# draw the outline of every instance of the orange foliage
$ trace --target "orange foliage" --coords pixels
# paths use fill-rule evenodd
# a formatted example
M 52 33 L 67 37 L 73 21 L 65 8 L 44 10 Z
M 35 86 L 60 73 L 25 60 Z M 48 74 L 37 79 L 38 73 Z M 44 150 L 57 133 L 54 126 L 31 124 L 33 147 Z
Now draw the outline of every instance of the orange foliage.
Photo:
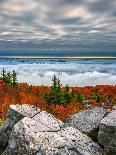
M 50 87 L 44 86 L 29 86 L 28 84 L 24 83 L 19 84 L 15 87 L 11 85 L 5 84 L 1 79 L 0 82 L 0 118 L 4 118 L 6 115 L 8 108 L 10 104 L 32 104 L 38 106 L 43 110 L 47 111 L 51 113 L 57 118 L 62 120 L 66 118 L 68 116 L 82 109 L 84 109 L 87 107 L 79 103 L 70 103 L 68 106 L 64 107 L 65 106 L 51 104 L 50 106 L 52 107 L 48 108 L 49 104 L 45 102 L 44 95 L 47 90 L 48 92 L 52 89 Z M 116 103 L 116 86 L 110 86 L 100 85 L 102 86 L 90 87 L 74 87 L 76 88 L 70 87 L 70 91 L 78 92 L 78 91 L 85 95 L 86 99 L 91 99 L 93 93 L 95 92 L 99 93 L 102 97 L 102 101 L 106 101 L 105 102 L 109 101 L 113 104 L 110 105 L 106 105 L 105 108 L 111 108 L 114 103 L 115 105 Z M 94 101 L 91 104 L 94 106 L 101 106 L 101 103 L 98 103 Z M 63 87 L 62 90 L 64 89 Z

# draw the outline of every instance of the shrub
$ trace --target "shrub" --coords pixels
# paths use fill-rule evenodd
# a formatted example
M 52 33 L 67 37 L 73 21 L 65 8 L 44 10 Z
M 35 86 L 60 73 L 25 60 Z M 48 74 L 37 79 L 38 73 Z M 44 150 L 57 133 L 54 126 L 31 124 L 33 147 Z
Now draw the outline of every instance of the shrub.
M 95 101 L 99 103 L 100 103 L 101 99 L 101 98 L 100 94 L 96 94 L 95 97 Z
M 4 122 L 4 119 L 1 119 L 0 117 L 0 124 L 1 126 Z
M 74 94 L 74 101 L 77 102 L 83 103 L 84 98 L 85 99 L 84 95 L 80 92 L 78 92 Z
M 29 93 L 33 92 L 32 91 L 32 85 L 29 85 L 27 90 L 28 90 Z

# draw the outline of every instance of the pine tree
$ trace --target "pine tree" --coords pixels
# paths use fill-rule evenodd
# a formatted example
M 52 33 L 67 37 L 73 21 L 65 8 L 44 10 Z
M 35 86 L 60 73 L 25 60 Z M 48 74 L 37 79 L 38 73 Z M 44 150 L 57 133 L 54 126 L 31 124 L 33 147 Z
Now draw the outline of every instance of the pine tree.
M 15 71 L 13 69 L 12 78 L 12 84 L 15 85 L 17 84 L 17 75 Z
M 68 83 L 65 87 L 65 90 L 64 90 L 61 103 L 65 106 L 71 102 L 71 93 L 69 92 L 69 88 Z
M 52 80 L 53 81 L 51 89 L 52 89 L 51 96 L 51 102 L 54 103 L 60 104 L 61 98 L 62 96 L 61 91 L 61 87 L 62 85 L 60 83 L 59 77 L 58 79 L 54 74 L 54 76 Z
M 52 80 L 52 88 L 51 86 L 52 90 L 55 90 L 57 86 L 57 78 L 55 74 Z
M 12 84 L 12 75 L 9 71 L 6 75 L 5 80 L 6 83 L 11 84 Z
M 49 106 L 51 102 L 52 103 L 66 106 L 68 104 L 71 102 L 71 93 L 69 91 L 69 87 L 67 84 L 63 93 L 61 90 L 62 86 L 60 82 L 59 78 L 58 78 L 54 75 L 53 79 L 52 80 L 51 92 L 49 93 L 50 92 L 46 92 L 44 98 L 45 96 L 45 100 L 49 103 Z
M 3 67 L 2 74 L 1 73 L 2 77 L 2 78 L 5 83 L 6 78 L 5 71 L 5 70 Z
M 51 92 L 50 93 L 46 92 L 45 94 L 45 98 L 48 103 L 61 104 L 62 95 L 61 88 L 62 84 L 61 86 L 60 81 L 54 74 L 54 76 L 52 80 Z

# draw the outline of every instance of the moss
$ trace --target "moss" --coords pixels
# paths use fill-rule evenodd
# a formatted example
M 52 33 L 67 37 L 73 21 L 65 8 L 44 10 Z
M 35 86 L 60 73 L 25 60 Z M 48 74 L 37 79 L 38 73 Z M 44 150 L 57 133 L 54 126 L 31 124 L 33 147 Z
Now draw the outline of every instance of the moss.
M 0 124 L 1 126 L 4 122 L 4 119 L 0 118 Z

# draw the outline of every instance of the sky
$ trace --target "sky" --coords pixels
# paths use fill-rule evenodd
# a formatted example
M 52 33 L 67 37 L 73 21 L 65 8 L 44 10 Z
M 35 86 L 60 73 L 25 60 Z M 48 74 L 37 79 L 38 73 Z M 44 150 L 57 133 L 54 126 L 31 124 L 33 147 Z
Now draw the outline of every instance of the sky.
M 93 53 L 102 52 L 108 53 L 112 52 L 116 52 L 116 0 L 0 0 L 0 52 L 26 52 L 24 51 L 31 52 L 29 51 L 37 52 L 41 51 L 43 52 L 47 51 L 52 52 L 57 51 L 84 52 L 88 52 L 88 51 Z

